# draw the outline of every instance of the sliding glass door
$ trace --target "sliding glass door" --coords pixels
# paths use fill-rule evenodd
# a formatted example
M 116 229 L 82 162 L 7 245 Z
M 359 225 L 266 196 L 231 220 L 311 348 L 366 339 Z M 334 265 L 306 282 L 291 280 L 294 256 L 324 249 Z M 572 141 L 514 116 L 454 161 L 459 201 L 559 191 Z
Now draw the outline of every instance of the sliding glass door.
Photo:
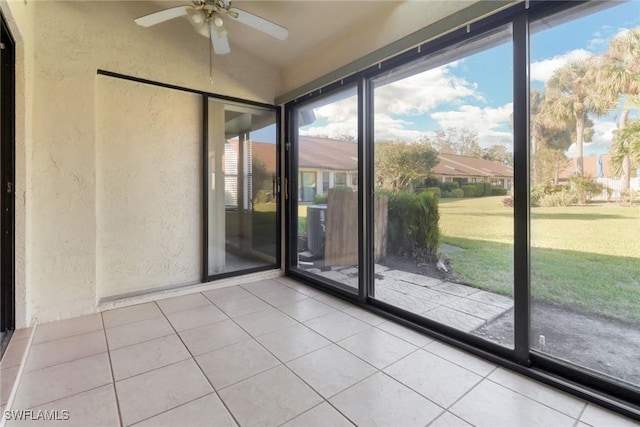
M 503 358 L 533 376 L 552 382 L 558 375 L 633 405 L 616 407 L 640 417 L 640 363 L 640 226 L 640 2 L 606 2 L 523 2 L 391 58 L 287 104 L 289 123 L 289 241 L 293 245 L 288 261 L 290 274 L 320 286 L 350 291 L 344 297 L 402 319 L 455 343 Z M 616 405 L 566 381 L 558 385 L 609 406 Z
M 637 359 L 640 348 L 640 211 L 638 205 L 640 155 L 637 143 L 640 137 L 640 2 L 600 5 L 585 16 L 570 12 L 531 23 L 531 168 L 531 347 L 541 355 L 640 391 L 640 364 Z
M 207 102 L 207 157 L 206 164 L 207 194 L 207 221 L 206 270 L 209 277 L 241 271 L 258 270 L 275 266 L 277 257 L 277 194 L 276 190 L 277 140 L 276 114 L 274 110 L 218 100 L 210 97 Z
M 380 208 L 374 209 L 374 238 L 386 240 L 386 249 L 375 256 L 374 296 L 379 301 L 462 332 L 466 332 L 508 347 L 513 347 L 513 209 L 503 204 L 504 199 L 511 192 L 513 180 L 513 140 L 511 123 L 513 106 L 511 26 L 507 25 L 475 39 L 459 44 L 445 52 L 394 69 L 373 80 L 373 115 L 374 129 L 372 149 L 374 160 L 373 180 Z
M 291 196 L 292 224 L 296 224 L 292 230 L 291 267 L 300 274 L 325 282 L 352 293 L 357 292 L 359 281 L 359 234 L 360 222 L 358 212 L 359 184 L 357 179 L 359 167 L 358 140 L 358 105 L 357 88 L 353 86 L 330 94 L 317 101 L 298 105 L 291 114 L 293 124 L 292 131 L 293 146 L 290 151 L 296 172 L 289 178 L 296 181 L 292 188 L 297 189 Z

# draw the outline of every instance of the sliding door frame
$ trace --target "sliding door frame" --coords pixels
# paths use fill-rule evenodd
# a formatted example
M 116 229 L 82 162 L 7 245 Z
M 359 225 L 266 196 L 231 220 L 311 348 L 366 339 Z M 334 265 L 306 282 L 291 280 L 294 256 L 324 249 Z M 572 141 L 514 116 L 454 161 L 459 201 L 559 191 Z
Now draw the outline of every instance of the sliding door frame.
M 318 91 L 299 98 L 292 102 L 285 105 L 285 126 L 286 130 L 285 153 L 285 195 L 286 211 L 285 216 L 287 225 L 285 230 L 286 252 L 285 275 L 297 278 L 322 289 L 346 298 L 353 302 L 364 303 L 366 297 L 362 291 L 363 287 L 363 274 L 365 262 L 363 258 L 364 248 L 362 226 L 358 230 L 358 242 L 359 284 L 355 294 L 353 288 L 331 280 L 323 280 L 300 271 L 297 267 L 298 260 L 297 243 L 298 234 L 297 230 L 298 220 L 297 208 L 298 204 L 298 159 L 299 149 L 297 145 L 299 124 L 297 112 L 299 108 L 314 101 L 351 89 L 356 89 L 358 101 L 358 183 L 358 214 L 361 219 L 364 211 L 363 180 L 365 175 L 363 162 L 364 138 L 364 120 L 362 112 L 363 85 L 361 79 L 355 78 L 341 80 Z
M 0 180 L 1 188 L 0 192 L 2 211 L 0 215 L 1 222 L 0 251 L 0 354 L 1 358 L 15 328 L 15 42 L 3 16 L 0 15 L 1 46 L 0 61 L 0 89 L 1 99 L 0 116 L 1 120 L 0 145 L 1 176 Z
M 281 109 L 273 105 L 207 93 L 202 93 L 202 172 L 202 250 L 201 279 L 203 283 L 230 277 L 279 269 L 281 264 L 281 194 L 279 180 L 281 173 L 281 127 Z M 209 150 L 209 127 L 208 123 L 209 111 L 209 104 L 211 100 L 222 102 L 228 101 L 234 104 L 240 104 L 274 112 L 275 116 L 276 136 L 275 142 L 276 170 L 273 185 L 276 208 L 276 222 L 275 226 L 276 234 L 275 262 L 267 265 L 214 274 L 209 274 L 209 190 L 208 186 L 209 176 L 208 154 Z M 239 201 L 239 210 L 243 201 Z
M 520 3 L 395 56 L 285 104 L 286 148 L 286 180 L 288 184 L 286 206 L 286 251 L 285 274 L 344 298 L 369 310 L 449 343 L 540 381 L 636 419 L 640 419 L 640 408 L 631 402 L 640 402 L 640 393 L 609 378 L 581 367 L 560 361 L 531 348 L 530 335 L 531 315 L 530 238 L 530 183 L 529 99 L 530 87 L 529 78 L 530 24 L 561 12 L 576 10 L 593 3 L 585 1 L 564 1 L 552 2 L 533 1 Z M 373 279 L 374 275 L 373 244 L 374 156 L 373 149 L 374 112 L 372 79 L 399 66 L 453 49 L 456 44 L 480 37 L 492 30 L 511 24 L 513 49 L 513 105 L 514 177 L 514 324 L 514 348 L 511 349 L 422 317 L 375 299 Z M 359 231 L 360 265 L 360 283 L 358 295 L 348 294 L 318 279 L 302 274 L 291 268 L 297 263 L 296 224 L 292 221 L 297 204 L 297 172 L 295 138 L 294 130 L 297 126 L 295 113 L 298 106 L 311 100 L 318 100 L 335 90 L 352 84 L 358 84 L 359 176 L 361 196 L 359 200 L 359 216 L 362 224 Z

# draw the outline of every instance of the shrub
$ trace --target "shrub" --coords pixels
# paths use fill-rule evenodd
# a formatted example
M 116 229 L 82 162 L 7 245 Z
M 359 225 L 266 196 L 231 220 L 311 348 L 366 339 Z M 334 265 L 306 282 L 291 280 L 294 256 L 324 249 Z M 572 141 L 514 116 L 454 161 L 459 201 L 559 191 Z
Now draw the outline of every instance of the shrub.
M 459 188 L 459 186 L 458 182 L 454 181 L 450 182 L 444 182 L 440 184 L 440 187 L 443 192 L 450 192 L 454 190 Z
M 423 190 L 423 191 L 435 193 L 440 199 L 442 192 L 440 188 L 438 187 L 428 187 L 424 189 Z
M 317 194 L 313 199 L 313 204 L 327 204 L 328 197 L 328 193 L 326 192 L 322 194 Z
M 508 192 L 508 190 L 503 188 L 492 188 L 491 191 L 490 195 L 495 196 L 506 196 Z
M 563 191 L 565 187 L 558 185 L 553 185 L 548 183 L 546 184 L 540 184 L 536 185 L 531 189 L 530 202 L 533 205 L 539 205 L 542 198 L 548 195 L 551 195 Z
M 463 191 L 464 197 L 476 197 L 483 194 L 478 194 L 478 187 L 474 184 L 465 184 L 460 187 Z
M 456 198 L 463 198 L 465 197 L 464 192 L 463 190 L 458 188 L 459 189 L 455 189 L 450 193 L 452 194 L 451 197 Z
M 571 187 L 576 197 L 578 203 L 585 204 L 592 198 L 602 192 L 603 186 L 597 182 L 597 181 L 592 175 L 575 175 L 570 178 Z
M 353 192 L 353 190 L 350 186 L 344 185 L 336 185 L 330 189 L 337 191 L 342 191 Z
M 388 196 L 388 214 L 387 247 L 390 253 L 407 256 L 435 259 L 439 245 L 440 239 L 438 202 L 439 198 L 436 193 L 428 191 L 413 194 L 403 191 Z
M 491 196 L 492 194 L 492 189 L 493 191 L 491 184 L 486 182 L 484 182 L 479 184 L 482 188 L 482 192 L 481 196 Z
M 539 206 L 544 207 L 564 207 L 572 205 L 576 203 L 577 199 L 574 193 L 570 190 L 566 189 L 562 189 L 561 191 L 548 194 L 544 195 L 539 201 Z
M 321 195 L 318 195 L 314 196 L 313 203 L 316 204 L 327 204 L 328 198 L 328 192 L 326 192 Z M 337 185 L 333 187 L 332 186 L 331 190 L 338 191 L 343 191 L 352 192 L 353 190 L 351 187 L 343 185 Z
M 265 190 L 258 190 L 254 197 L 254 203 L 257 204 L 261 204 L 269 202 L 271 198 L 269 193 Z

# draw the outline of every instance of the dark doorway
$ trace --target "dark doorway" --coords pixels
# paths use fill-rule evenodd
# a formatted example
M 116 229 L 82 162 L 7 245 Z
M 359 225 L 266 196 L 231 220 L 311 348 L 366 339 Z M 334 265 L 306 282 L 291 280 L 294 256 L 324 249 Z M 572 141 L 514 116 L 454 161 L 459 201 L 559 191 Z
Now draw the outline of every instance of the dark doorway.
M 0 48 L 0 355 L 2 355 L 5 349 L 15 325 L 14 272 L 15 252 L 14 248 L 15 198 L 15 135 L 14 131 L 15 95 L 15 45 L 3 16 L 1 21 Z

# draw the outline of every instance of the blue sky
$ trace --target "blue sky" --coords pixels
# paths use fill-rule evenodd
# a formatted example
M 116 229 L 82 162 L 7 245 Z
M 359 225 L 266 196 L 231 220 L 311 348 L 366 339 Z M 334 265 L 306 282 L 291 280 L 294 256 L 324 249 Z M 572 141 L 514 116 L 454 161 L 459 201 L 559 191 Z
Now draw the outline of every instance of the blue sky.
M 510 124 L 512 108 L 512 47 L 508 30 L 502 44 L 460 59 L 454 58 L 446 65 L 419 73 L 399 81 L 378 85 L 375 92 L 375 120 L 376 140 L 388 139 L 410 141 L 448 127 L 465 127 L 477 131 L 482 146 L 501 144 L 512 148 Z M 532 30 L 531 47 L 531 87 L 542 89 L 553 71 L 573 59 L 583 58 L 606 51 L 607 41 L 624 31 L 640 25 L 640 0 L 635 0 L 627 3 L 622 3 L 566 23 Z M 353 97 L 316 109 L 317 122 L 300 129 L 301 134 L 334 136 L 357 134 L 356 117 L 357 105 Z M 615 111 L 603 118 L 591 118 L 596 122 L 593 143 L 585 145 L 585 154 L 606 153 L 618 118 Z M 571 156 L 573 147 L 566 153 Z

